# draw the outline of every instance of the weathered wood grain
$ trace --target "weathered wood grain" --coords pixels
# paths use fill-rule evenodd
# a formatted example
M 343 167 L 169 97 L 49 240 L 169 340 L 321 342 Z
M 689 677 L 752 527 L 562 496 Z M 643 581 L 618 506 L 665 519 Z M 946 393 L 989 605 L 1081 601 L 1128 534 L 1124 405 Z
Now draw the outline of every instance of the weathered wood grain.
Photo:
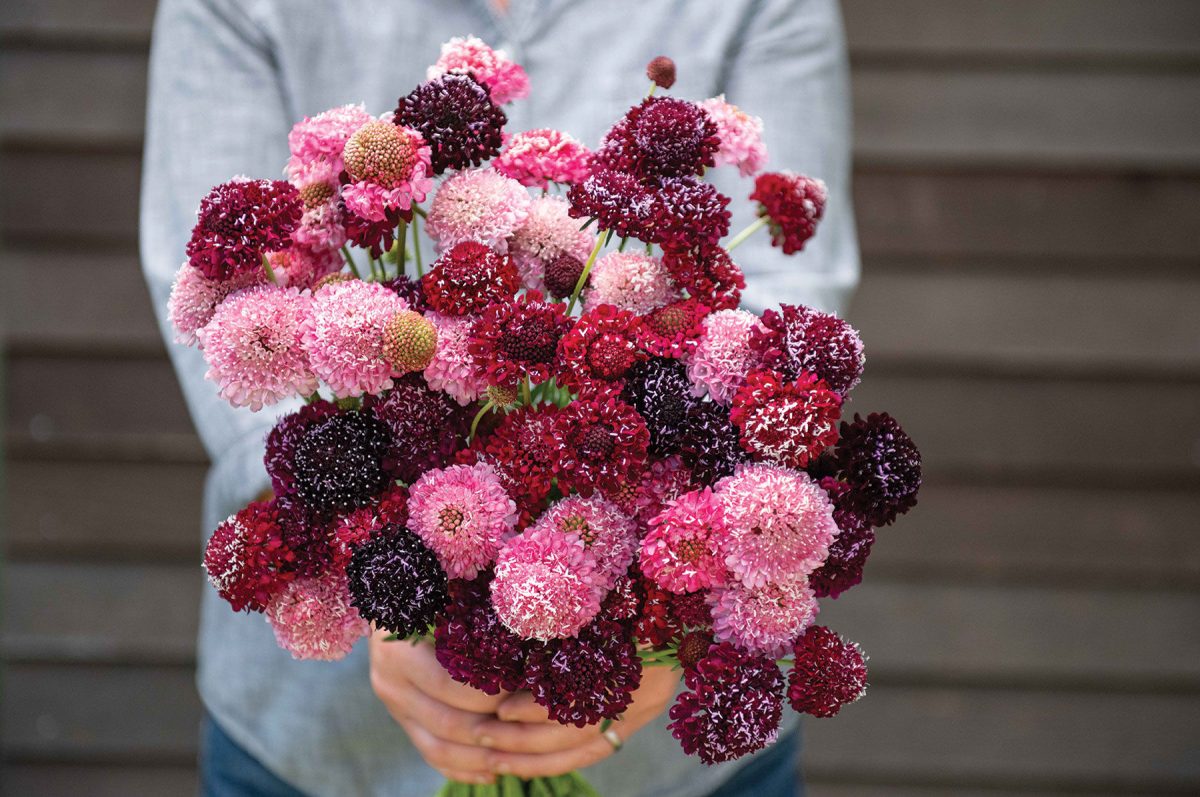
M 162 797 L 191 795 L 196 793 L 198 784 L 195 766 L 83 765 L 55 763 L 7 765 L 2 776 L 6 792 L 15 795 L 36 795 L 40 797 L 79 797 L 81 784 L 86 784 L 88 797 Z

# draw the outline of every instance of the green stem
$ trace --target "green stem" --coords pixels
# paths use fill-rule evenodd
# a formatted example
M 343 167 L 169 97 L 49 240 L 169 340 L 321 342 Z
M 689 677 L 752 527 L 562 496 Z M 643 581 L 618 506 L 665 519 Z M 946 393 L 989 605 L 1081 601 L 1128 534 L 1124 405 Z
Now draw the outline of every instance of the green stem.
M 629 240 L 629 236 L 623 236 L 618 247 L 618 252 L 624 252 L 627 244 Z
M 361 280 L 361 275 L 347 245 L 343 245 L 341 248 L 341 252 L 345 260 L 355 277 Z
M 263 253 L 262 258 L 262 262 L 265 272 L 272 283 L 278 284 L 278 281 L 274 272 L 269 262 L 267 255 Z
M 318 391 L 314 391 L 314 392 L 308 395 L 303 397 L 306 404 L 313 404 L 320 400 L 320 396 Z
M 604 244 L 605 239 L 605 235 L 598 235 L 596 242 L 586 262 L 583 270 L 574 288 L 568 303 L 567 312 L 568 316 L 572 312 L 581 292 L 583 287 L 586 283 L 591 270 Z
M 488 400 L 475 416 L 472 422 L 467 440 L 468 444 L 473 441 L 476 434 L 478 425 L 483 416 L 496 407 L 494 401 Z
M 415 212 L 412 223 L 413 235 L 414 257 L 418 280 L 423 276 L 423 264 L 421 251 L 418 221 L 418 216 Z M 420 210 L 415 205 L 413 211 Z
M 407 235 L 408 223 L 401 219 L 398 226 L 397 239 L 399 246 L 397 257 L 397 276 L 402 275 L 406 272 L 407 254 Z
M 725 247 L 727 252 L 730 252 L 742 243 L 757 231 L 768 223 L 767 216 L 761 216 L 736 235 Z
M 427 213 L 421 208 L 417 205 L 413 204 L 412 209 L 416 215 L 422 218 L 427 218 Z
M 522 398 L 525 405 L 528 406 L 532 404 L 529 379 L 526 376 L 521 383 L 521 388 Z
M 652 98 L 655 94 L 657 88 L 657 84 L 652 80 L 647 94 L 647 99 Z

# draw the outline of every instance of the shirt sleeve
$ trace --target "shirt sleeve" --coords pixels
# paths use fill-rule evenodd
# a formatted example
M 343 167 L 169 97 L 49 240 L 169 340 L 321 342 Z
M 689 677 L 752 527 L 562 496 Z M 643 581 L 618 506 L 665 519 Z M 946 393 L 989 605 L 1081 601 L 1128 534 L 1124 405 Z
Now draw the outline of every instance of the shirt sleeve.
M 267 38 L 246 13 L 247 4 L 232 0 L 164 0 L 158 5 L 151 52 L 140 214 L 140 246 L 142 266 L 162 334 L 197 431 L 211 459 L 219 465 L 226 457 L 249 461 L 260 459 L 265 435 L 281 412 L 296 405 L 279 406 L 256 413 L 229 406 L 218 394 L 216 386 L 204 378 L 206 364 L 200 351 L 173 342 L 174 332 L 167 319 L 167 302 L 174 276 L 182 261 L 200 199 L 215 185 L 240 174 L 261 178 L 279 175 L 287 157 L 286 137 L 289 115 Z M 231 500 L 244 501 L 265 487 L 266 477 L 260 467 L 231 469 L 259 475 L 234 490 L 225 489 Z
M 769 232 L 760 230 L 735 251 L 735 259 L 748 275 L 743 303 L 755 312 L 782 302 L 801 303 L 842 314 L 859 279 L 860 265 L 849 178 L 852 138 L 848 64 L 840 11 L 836 0 L 763 0 L 752 4 L 725 67 L 722 89 L 728 101 L 763 119 L 768 153 L 767 171 L 789 170 L 825 180 L 829 192 L 824 218 L 803 251 L 790 257 L 769 245 Z M 753 188 L 752 178 L 740 178 L 730 166 L 715 171 L 714 182 L 733 199 L 732 235 L 755 219 L 755 204 L 745 199 Z

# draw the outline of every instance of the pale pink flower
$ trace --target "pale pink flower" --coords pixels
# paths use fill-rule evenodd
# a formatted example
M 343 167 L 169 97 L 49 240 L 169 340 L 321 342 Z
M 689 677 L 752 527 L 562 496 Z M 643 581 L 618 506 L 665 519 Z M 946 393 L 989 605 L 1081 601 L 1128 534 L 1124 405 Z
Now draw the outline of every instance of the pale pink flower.
M 427 471 L 411 486 L 408 500 L 409 528 L 421 538 L 437 556 L 448 577 L 470 579 L 492 564 L 504 541 L 514 533 L 518 515 L 515 503 L 506 493 L 494 469 L 487 462 L 473 465 L 457 465 Z
M 351 650 L 354 644 L 369 633 L 369 625 L 351 604 L 344 570 L 332 568 L 319 577 L 302 577 L 289 582 L 268 604 L 265 614 L 274 631 L 277 643 L 295 658 L 330 661 L 344 658 Z
M 381 284 L 350 280 L 324 287 L 313 296 L 312 321 L 304 336 L 304 345 L 317 375 L 328 384 L 337 398 L 376 394 L 392 387 L 392 367 L 383 356 L 384 328 L 395 313 L 408 309 L 408 303 Z
M 524 68 L 511 60 L 503 50 L 495 50 L 474 36 L 453 38 L 441 45 L 441 53 L 437 61 L 427 69 L 426 79 L 432 80 L 448 73 L 470 74 L 481 83 L 489 88 L 492 100 L 500 106 L 529 95 L 529 80 Z
M 610 304 L 637 315 L 644 315 L 669 303 L 680 297 L 680 292 L 671 279 L 667 270 L 658 258 L 635 252 L 612 252 L 598 259 L 593 266 L 585 296 L 584 309 L 590 310 L 603 304 Z
M 198 343 L 197 332 L 211 320 L 219 304 L 228 296 L 242 289 L 265 283 L 267 278 L 264 270 L 257 270 L 238 273 L 229 280 L 217 280 L 206 277 L 200 270 L 185 262 L 177 272 L 168 301 L 168 318 L 176 332 L 175 341 L 191 346 Z
M 288 136 L 288 140 L 291 157 L 287 166 L 289 177 L 295 181 L 296 177 L 315 164 L 321 163 L 336 176 L 344 168 L 342 153 L 346 142 L 354 132 L 373 119 L 363 106 L 350 104 L 331 109 L 312 117 L 308 117 L 294 125 Z
M 526 189 L 520 183 L 491 170 L 477 169 L 459 172 L 444 182 L 435 194 L 429 210 L 425 230 L 436 242 L 438 251 L 444 251 L 463 241 L 477 241 L 501 252 L 506 252 L 506 241 L 526 220 L 530 213 L 532 201 Z
M 718 404 L 729 405 L 738 388 L 742 386 L 748 373 L 759 365 L 760 356 L 750 344 L 754 331 L 763 329 L 759 317 L 740 308 L 713 312 L 704 319 L 702 336 L 695 350 L 687 360 L 687 373 L 695 395 L 702 396 L 707 392 Z
M 812 624 L 818 611 L 817 601 L 805 578 L 798 577 L 787 580 L 772 582 L 752 588 L 736 583 L 715 589 L 708 598 L 712 607 L 714 636 L 717 642 L 728 641 L 748 652 L 778 658 L 789 653 L 795 638 Z
M 429 311 L 425 317 L 434 324 L 437 335 L 437 346 L 433 357 L 423 374 L 430 388 L 447 393 L 462 406 L 477 400 L 487 388 L 486 378 L 476 373 L 474 359 L 469 350 L 471 330 L 476 320 L 476 316 L 448 316 Z
M 547 528 L 531 528 L 510 540 L 499 554 L 491 587 L 493 605 L 502 623 L 514 633 L 526 639 L 547 640 L 574 636 L 597 615 L 600 609 L 603 590 L 596 582 L 596 559 L 578 536 L 562 534 Z
M 611 589 L 619 577 L 624 575 L 633 561 L 637 545 L 637 524 L 609 500 L 597 494 L 586 498 L 575 494 L 561 500 L 544 512 L 534 525 L 535 529 L 545 529 L 578 536 L 596 559 L 596 580 L 604 590 Z
M 767 150 L 763 140 L 763 123 L 761 118 L 747 114 L 737 106 L 727 102 L 723 94 L 699 103 L 717 125 L 720 147 L 715 157 L 716 163 L 736 165 L 743 176 L 753 175 L 762 169 L 767 160 Z
M 595 234 L 589 230 L 581 230 L 579 221 L 568 216 L 569 206 L 565 199 L 557 196 L 547 196 L 533 199 L 528 217 L 507 242 L 508 251 L 518 269 L 524 286 L 536 290 L 544 290 L 545 267 L 561 255 L 569 255 L 583 263 L 588 257 L 595 243 Z

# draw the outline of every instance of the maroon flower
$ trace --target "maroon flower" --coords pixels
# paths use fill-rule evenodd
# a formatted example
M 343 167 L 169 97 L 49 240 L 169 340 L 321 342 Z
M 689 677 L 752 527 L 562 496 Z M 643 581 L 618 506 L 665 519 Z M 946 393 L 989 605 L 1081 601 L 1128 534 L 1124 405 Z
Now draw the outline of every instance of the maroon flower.
M 720 146 L 717 126 L 698 104 L 675 98 L 648 98 L 632 108 L 610 129 L 595 156 L 595 162 L 605 167 L 647 178 L 699 175 L 705 168 L 715 166 L 715 154 Z
M 864 517 L 874 526 L 888 525 L 915 505 L 922 478 L 921 453 L 896 420 L 886 413 L 872 413 L 864 420 L 856 412 L 853 423 L 841 423 L 841 439 L 836 450 L 844 478 L 850 488 L 844 497 L 846 505 Z
M 411 484 L 429 469 L 446 466 L 461 446 L 469 426 L 472 410 L 461 406 L 443 392 L 431 390 L 419 374 L 411 374 L 395 380 L 393 389 L 385 394 L 364 397 L 364 410 L 386 425 L 392 435 L 382 467 L 397 478 Z
M 637 177 L 621 172 L 602 168 L 594 171 L 582 181 L 570 187 L 567 197 L 570 203 L 569 214 L 572 218 L 595 218 L 600 231 L 612 230 L 619 236 L 650 240 L 656 202 L 654 194 L 641 183 Z
M 824 382 L 803 371 L 795 381 L 784 382 L 776 372 L 759 368 L 750 372 L 734 396 L 729 418 L 740 431 L 742 445 L 758 459 L 801 470 L 809 461 L 837 441 L 837 423 L 840 415 L 841 399 Z
M 583 272 L 585 266 L 585 262 L 569 253 L 561 253 L 545 266 L 544 282 L 548 295 L 560 299 L 565 299 L 572 294 Z M 581 287 L 586 288 L 586 284 Z
M 482 243 L 467 241 L 453 246 L 438 258 L 429 272 L 422 277 L 421 286 L 429 306 L 442 315 L 459 316 L 479 313 L 495 302 L 502 302 L 513 297 L 520 286 L 517 269 L 509 257 L 498 253 Z
M 706 656 L 684 672 L 686 690 L 680 694 L 668 713 L 672 721 L 668 726 L 687 754 L 697 754 L 705 764 L 712 764 L 736 759 L 765 747 L 776 739 L 782 714 L 783 677 L 776 663 L 769 657 L 745 654 L 726 642 L 711 647 Z
M 875 540 L 875 533 L 867 520 L 844 505 L 843 497 L 849 490 L 848 486 L 831 478 L 821 479 L 821 486 L 829 493 L 835 508 L 833 516 L 840 531 L 830 545 L 827 558 L 822 566 L 809 575 L 809 583 L 817 598 L 826 597 L 837 598 L 840 594 L 861 582 L 865 564 Z
M 694 351 L 703 332 L 703 322 L 711 309 L 694 298 L 688 298 L 660 307 L 641 317 L 637 335 L 639 345 L 651 355 L 667 358 L 682 359 Z
M 713 244 L 702 244 L 682 249 L 672 249 L 664 252 L 663 263 L 676 283 L 687 290 L 690 296 L 708 306 L 711 310 L 736 309 L 740 303 L 741 293 L 745 286 L 744 274 L 723 247 Z
M 530 650 L 526 664 L 526 681 L 536 703 L 546 708 L 551 718 L 562 724 L 573 724 L 579 727 L 597 723 L 602 719 L 615 719 L 631 704 L 633 692 L 640 686 L 642 671 L 641 662 L 627 628 L 620 623 L 605 619 L 599 619 L 582 629 L 576 637 L 554 640 Z
M 673 86 L 676 80 L 676 64 L 671 58 L 664 56 L 657 56 L 648 63 L 646 76 L 660 88 L 669 89 Z
M 562 491 L 573 490 L 589 497 L 594 491 L 617 492 L 621 486 L 637 482 L 646 465 L 649 434 L 644 421 L 636 411 L 609 390 L 579 397 L 556 415 L 553 437 L 559 444 L 560 453 L 555 465 L 555 473 Z
M 203 563 L 211 584 L 235 611 L 263 611 L 273 595 L 295 576 L 295 553 L 286 545 L 280 508 L 275 501 L 252 503 L 219 525 L 207 542 Z
M 508 413 L 482 444 L 483 452 L 496 469 L 510 495 L 522 510 L 532 511 L 544 502 L 550 491 L 554 468 L 558 458 L 558 448 L 555 436 L 557 407 L 551 403 L 533 407 L 524 407 Z
M 571 326 L 562 304 L 545 302 L 540 292 L 531 290 L 512 301 L 495 303 L 487 308 L 473 326 L 468 347 L 473 359 L 476 375 L 491 385 L 512 388 L 527 377 L 533 385 L 551 378 L 559 343 Z
M 379 497 L 378 501 L 370 505 L 353 510 L 340 518 L 333 527 L 331 544 L 332 552 L 332 566 L 344 568 L 356 548 L 382 533 L 386 527 L 401 528 L 407 524 L 407 488 L 399 485 L 393 485 Z
M 452 678 L 491 695 L 504 691 L 515 692 L 524 686 L 527 644 L 503 625 L 492 606 L 489 587 L 490 575 L 482 575 L 472 581 L 451 580 L 448 587 L 449 601 L 435 628 L 435 654 L 438 661 Z
M 759 353 L 763 366 L 779 371 L 786 379 L 794 380 L 803 372 L 807 372 L 826 382 L 830 388 L 844 397 L 859 381 L 865 365 L 863 345 L 858 333 L 845 321 L 833 315 L 802 306 L 782 304 L 778 312 L 768 309 L 762 315 L 762 327 L 751 332 L 751 346 Z
M 676 656 L 681 666 L 686 670 L 693 669 L 701 660 L 707 656 L 714 642 L 713 634 L 707 630 L 696 630 L 685 633 L 677 645 Z
M 200 203 L 197 221 L 186 249 L 190 264 L 201 271 L 208 279 L 222 281 L 263 268 L 262 258 L 265 254 L 282 250 L 290 246 L 292 233 L 298 225 L 303 212 L 303 203 L 295 188 L 286 181 L 250 180 L 243 178 L 233 180 L 214 187 Z
M 412 210 L 403 212 L 390 208 L 385 209 L 385 219 L 376 221 L 367 220 L 348 210 L 343 199 L 339 199 L 339 211 L 343 219 L 347 238 L 359 247 L 369 251 L 372 257 L 379 258 L 393 247 L 396 230 L 400 221 L 412 221 Z M 349 180 L 348 176 L 343 172 L 343 180 Z
M 638 364 L 630 371 L 622 396 L 645 421 L 649 433 L 650 453 L 655 456 L 665 456 L 677 451 L 687 428 L 688 413 L 701 402 L 692 394 L 685 367 L 677 360 L 654 358 Z
M 620 381 L 635 364 L 645 359 L 646 355 L 638 346 L 636 340 L 638 321 L 633 313 L 608 304 L 604 304 L 583 313 L 575 324 L 561 339 L 558 346 L 559 383 L 575 389 L 590 381 L 609 382 Z
M 506 113 L 492 100 L 489 88 L 468 74 L 448 73 L 420 85 L 400 100 L 394 115 L 394 124 L 416 129 L 430 146 L 433 172 L 439 175 L 449 169 L 463 169 L 469 166 L 477 166 L 485 160 L 498 154 L 502 145 L 502 130 L 507 121 Z
M 795 711 L 822 718 L 835 716 L 845 704 L 854 702 L 865 693 L 867 672 L 862 652 L 857 645 L 845 641 L 825 626 L 811 626 L 796 640 L 794 648 L 795 658 L 793 667 L 788 677 L 788 700 Z
M 272 488 L 276 496 L 287 496 L 295 493 L 295 479 L 294 462 L 297 446 L 311 427 L 339 412 L 338 407 L 330 401 L 318 400 L 280 418 L 267 437 L 264 464 L 272 483 Z
M 729 411 L 715 402 L 701 402 L 689 410 L 684 428 L 679 439 L 679 448 L 685 463 L 691 468 L 698 483 L 707 484 L 732 474 L 737 465 L 749 460 L 749 454 L 741 445 L 739 431 L 730 420 Z
M 827 194 L 825 185 L 822 181 L 786 172 L 774 172 L 759 175 L 756 179 L 755 188 L 748 198 L 759 202 L 759 215 L 767 218 L 772 235 L 772 244 L 782 248 L 783 252 L 790 255 L 803 249 L 805 244 L 815 233 L 817 224 L 823 215 Z
M 665 178 L 655 196 L 650 223 L 651 235 L 650 242 L 659 244 L 665 249 L 688 248 L 699 245 L 716 245 L 722 237 L 728 234 L 731 215 L 728 209 L 730 199 L 710 184 L 693 177 Z

